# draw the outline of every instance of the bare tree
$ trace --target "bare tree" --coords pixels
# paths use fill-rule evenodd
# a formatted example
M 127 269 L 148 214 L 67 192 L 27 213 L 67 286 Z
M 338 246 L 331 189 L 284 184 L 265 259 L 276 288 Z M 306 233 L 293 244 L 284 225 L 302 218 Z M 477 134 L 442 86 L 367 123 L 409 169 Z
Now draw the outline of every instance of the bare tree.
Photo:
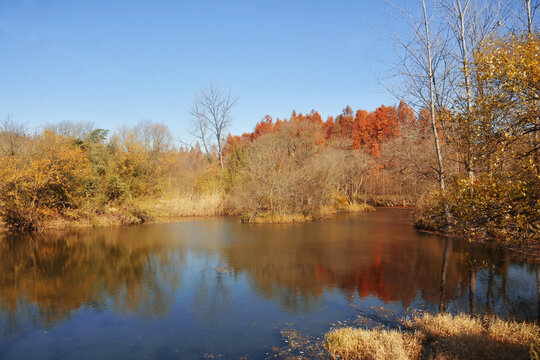
M 381 163 L 384 167 L 384 169 L 392 174 L 392 179 L 401 182 L 402 186 L 406 186 L 408 194 L 415 194 L 417 200 L 423 197 L 428 189 L 430 188 L 429 184 L 438 181 L 437 173 L 433 170 L 437 166 L 435 150 L 432 139 L 431 130 L 424 122 L 415 122 L 407 124 L 403 124 L 400 129 L 400 136 L 394 138 L 387 142 L 381 150 Z
M 445 168 L 438 131 L 445 130 L 440 121 L 442 111 L 448 108 L 451 100 L 450 90 L 452 86 L 454 63 L 449 53 L 449 31 L 443 26 L 441 21 L 433 21 L 435 13 L 427 9 L 425 0 L 420 0 L 420 8 L 417 14 L 412 11 L 392 5 L 398 14 L 398 18 L 408 26 L 410 33 L 404 36 L 390 35 L 391 39 L 398 44 L 400 60 L 395 68 L 396 74 L 402 81 L 402 86 L 400 98 L 405 99 L 407 103 L 413 105 L 417 110 L 426 109 L 430 113 L 420 112 L 421 116 L 430 123 L 432 132 L 437 164 L 433 169 L 437 174 L 440 189 L 444 196 L 446 188 L 445 179 Z M 449 213 L 445 204 L 445 215 L 447 222 L 449 219 Z
M 527 31 L 530 37 L 533 35 L 535 30 L 534 27 L 534 20 L 536 12 L 540 6 L 540 0 L 524 0 L 525 11 L 527 16 L 526 17 L 526 21 Z M 534 157 L 534 162 L 538 163 L 539 156 L 538 152 L 540 139 L 539 138 L 539 131 L 535 131 L 533 137 Z M 537 117 L 536 122 L 536 127 L 539 127 L 538 123 L 539 119 Z M 539 316 L 540 318 L 540 311 Z
M 424 41 L 427 62 L 426 66 L 429 78 L 429 87 L 430 99 L 429 103 L 430 113 L 430 120 L 434 138 L 434 142 L 437 156 L 439 180 L 441 190 L 444 194 L 445 188 L 445 180 L 444 167 L 442 159 L 441 150 L 437 128 L 436 121 L 435 87 L 435 75 L 433 65 L 431 34 L 429 28 L 430 23 L 428 17 L 425 2 L 425 0 L 421 0 L 422 4 L 424 19 L 425 36 Z
M 27 127 L 23 124 L 16 122 L 18 121 L 13 120 L 12 116 L 8 114 L 7 116 L 0 121 L 0 155 L 15 155 L 21 151 L 21 144 L 27 132 Z
M 204 110 L 198 98 L 196 98 L 193 104 L 190 112 L 193 117 L 193 122 L 192 127 L 191 134 L 201 141 L 202 145 L 208 161 L 211 162 L 212 158 L 208 145 L 211 141 L 208 136 L 209 131 L 208 128 L 208 124 L 204 116 Z
M 80 121 L 82 122 L 64 120 L 54 124 L 46 126 L 46 129 L 52 131 L 57 134 L 79 140 L 85 139 L 95 128 L 94 123 L 90 122 Z
M 213 134 L 217 144 L 218 156 L 222 170 L 224 166 L 223 160 L 224 140 L 225 131 L 230 125 L 232 108 L 237 104 L 237 99 L 232 97 L 230 91 L 226 95 L 222 93 L 220 89 L 211 82 L 209 88 L 203 91 L 196 96 L 190 112 L 193 117 L 193 133 L 202 143 L 205 151 L 210 161 L 210 151 L 209 153 L 210 138 Z
M 338 150 L 330 149 L 333 154 L 332 160 L 337 163 L 336 170 L 334 170 L 336 179 L 336 186 L 341 193 L 345 195 L 349 204 L 355 203 L 364 185 L 364 181 L 368 174 L 374 167 L 374 160 L 367 154 L 360 150 Z
M 320 124 L 297 121 L 286 122 L 275 132 L 266 134 L 256 139 L 251 145 L 247 154 L 240 176 L 241 181 L 234 191 L 234 197 L 238 203 L 238 207 L 244 212 L 255 216 L 265 212 L 282 214 L 289 213 L 304 213 L 313 214 L 330 201 L 334 186 L 341 171 L 347 170 L 341 164 L 345 155 L 344 150 L 325 149 L 318 141 L 322 129 Z
M 460 65 L 455 73 L 456 79 L 453 80 L 455 96 L 455 103 L 466 120 L 470 117 L 472 110 L 472 97 L 470 64 L 473 52 L 477 50 L 485 39 L 493 35 L 504 21 L 504 7 L 500 1 L 472 0 L 437 0 L 437 5 L 442 16 L 454 36 L 455 46 L 450 46 L 450 51 L 456 62 Z M 467 139 L 463 139 L 466 146 L 463 150 L 463 163 L 470 180 L 474 181 L 474 157 L 472 153 L 472 145 Z M 467 124 L 460 124 L 462 128 Z

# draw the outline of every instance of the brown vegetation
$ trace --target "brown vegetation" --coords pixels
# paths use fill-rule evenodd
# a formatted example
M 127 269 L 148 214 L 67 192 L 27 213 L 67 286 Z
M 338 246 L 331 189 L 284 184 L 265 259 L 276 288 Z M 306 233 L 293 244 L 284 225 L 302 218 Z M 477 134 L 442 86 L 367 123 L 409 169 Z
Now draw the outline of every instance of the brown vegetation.
M 5 226 L 13 230 L 32 230 L 48 227 L 64 227 L 71 224 L 100 226 L 112 224 L 127 224 L 185 216 L 214 215 L 222 213 L 224 201 L 219 182 L 219 172 L 209 165 L 204 155 L 196 149 L 173 148 L 170 130 L 162 124 L 143 122 L 131 128 L 124 127 L 109 137 L 106 130 L 96 129 L 90 124 L 61 123 L 35 135 L 27 133 L 11 121 L 5 121 L 0 131 L 1 149 L 0 158 L 5 166 L 0 169 L 0 215 Z
M 128 224 L 171 219 L 183 216 L 204 216 L 224 214 L 241 214 L 252 222 L 293 222 L 310 220 L 342 212 L 357 212 L 369 210 L 369 206 L 359 203 L 371 176 L 378 172 L 373 156 L 360 149 L 355 149 L 351 137 L 342 136 L 343 131 L 331 133 L 317 117 L 305 117 L 300 114 L 280 123 L 279 127 L 243 146 L 228 143 L 223 170 L 217 163 L 217 152 L 205 153 L 197 145 L 189 149 L 173 147 L 171 134 L 167 127 L 159 123 L 143 122 L 133 127 L 124 127 L 108 137 L 108 130 L 96 129 L 90 124 L 61 123 L 36 134 L 30 134 L 10 119 L 0 131 L 0 138 L 4 146 L 0 157 L 5 165 L 0 172 L 0 204 L 0 215 L 5 226 L 14 231 L 36 230 L 46 227 L 64 227 L 71 224 L 100 226 L 114 224 Z M 337 119 L 335 129 L 352 120 L 343 115 Z M 352 113 L 349 107 L 343 114 Z
M 403 323 L 410 331 L 387 330 L 378 328 L 370 330 L 346 327 L 333 330 L 325 336 L 325 347 L 333 358 L 354 359 L 419 359 L 423 358 L 444 360 L 451 359 L 529 359 L 533 350 L 540 342 L 540 328 L 536 324 L 505 321 L 495 317 L 486 316 L 480 319 L 463 314 L 455 315 L 443 314 L 433 315 L 429 314 L 417 315 Z
M 422 343 L 423 337 L 419 334 L 415 333 L 411 334 L 403 333 L 393 330 L 366 330 L 347 327 L 334 330 L 327 334 L 325 338 L 327 351 L 331 354 L 333 358 L 352 359 L 365 359 L 369 360 L 390 359 L 400 360 L 419 359 L 422 352 Z

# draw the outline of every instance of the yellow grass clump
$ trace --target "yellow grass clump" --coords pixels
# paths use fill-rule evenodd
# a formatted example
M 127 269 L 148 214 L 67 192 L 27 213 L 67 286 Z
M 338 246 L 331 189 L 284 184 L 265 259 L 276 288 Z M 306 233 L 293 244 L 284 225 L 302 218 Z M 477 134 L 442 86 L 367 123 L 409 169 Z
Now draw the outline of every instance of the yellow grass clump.
M 242 222 L 247 223 L 290 223 L 311 221 L 335 215 L 341 213 L 366 212 L 375 211 L 375 207 L 368 204 L 340 204 L 338 205 L 329 205 L 323 206 L 314 214 L 290 213 L 264 212 L 255 215 L 249 214 L 242 217 Z
M 367 204 L 361 204 L 353 203 L 351 204 L 348 203 L 344 204 L 340 204 L 337 208 L 338 212 L 343 213 L 365 212 L 369 212 L 374 211 L 376 210 L 374 206 Z
M 536 324 L 502 320 L 493 316 L 475 317 L 464 314 L 455 315 L 445 314 L 434 315 L 427 313 L 411 317 L 402 323 L 412 331 L 405 332 L 392 330 L 378 329 L 367 330 L 348 327 L 333 330 L 326 335 L 324 345 L 332 358 L 353 359 L 406 359 L 415 360 L 424 358 L 432 360 L 513 359 L 537 359 L 539 354 L 540 334 L 540 327 Z
M 453 316 L 449 314 L 440 314 L 436 315 L 424 314 L 415 317 L 407 323 L 413 328 L 426 334 L 427 338 L 431 340 L 432 350 L 431 359 L 443 360 L 450 359 L 530 359 L 530 348 L 540 342 L 540 329 L 538 325 L 534 324 L 502 320 L 498 318 L 489 316 L 480 318 L 473 317 L 463 314 Z
M 177 195 L 166 197 L 143 204 L 150 212 L 155 214 L 156 218 L 174 218 L 190 216 L 211 216 L 220 215 L 223 213 L 224 207 L 223 194 L 216 192 L 198 195 L 191 194 Z
M 242 217 L 242 222 L 247 223 L 273 223 L 277 224 L 282 223 L 288 223 L 303 222 L 312 221 L 313 217 L 310 215 L 306 215 L 299 213 L 286 214 L 274 213 L 263 213 L 253 216 L 247 215 Z
M 368 330 L 347 327 L 333 330 L 325 336 L 325 347 L 333 358 L 352 359 L 385 360 L 397 360 L 420 359 L 422 352 L 422 346 L 423 336 L 419 333 L 403 333 L 393 330 L 389 331 L 376 329 Z
M 488 336 L 493 340 L 512 344 L 520 344 L 524 345 L 531 344 L 537 344 L 540 340 L 540 330 L 539 325 L 527 323 L 519 323 L 512 321 L 506 321 L 496 318 L 492 318 L 487 327 Z
M 482 323 L 479 319 L 463 314 L 459 314 L 455 316 L 445 313 L 432 315 L 432 314 L 427 313 L 425 314 L 416 316 L 410 321 L 406 322 L 406 324 L 422 331 L 432 337 L 444 337 L 459 336 L 463 334 L 478 336 L 482 335 L 483 329 Z

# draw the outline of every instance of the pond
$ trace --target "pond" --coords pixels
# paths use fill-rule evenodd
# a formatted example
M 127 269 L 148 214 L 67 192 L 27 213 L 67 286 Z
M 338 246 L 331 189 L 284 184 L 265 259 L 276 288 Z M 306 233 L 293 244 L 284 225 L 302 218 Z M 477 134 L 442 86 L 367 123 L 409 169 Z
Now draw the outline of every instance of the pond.
M 0 359 L 167 359 L 234 358 L 262 359 L 272 354 L 272 346 L 284 346 L 280 331 L 285 328 L 295 329 L 308 336 L 322 336 L 335 323 L 348 321 L 362 315 L 385 321 L 387 312 L 399 317 L 411 309 L 458 312 L 493 313 L 505 318 L 533 320 L 538 317 L 538 270 L 532 265 L 501 250 L 488 249 L 462 241 L 416 232 L 412 225 L 410 209 L 381 209 L 369 214 L 340 216 L 323 221 L 298 224 L 243 224 L 235 217 L 191 219 L 176 223 L 63 231 L 31 237 L 4 236 L 0 241 Z

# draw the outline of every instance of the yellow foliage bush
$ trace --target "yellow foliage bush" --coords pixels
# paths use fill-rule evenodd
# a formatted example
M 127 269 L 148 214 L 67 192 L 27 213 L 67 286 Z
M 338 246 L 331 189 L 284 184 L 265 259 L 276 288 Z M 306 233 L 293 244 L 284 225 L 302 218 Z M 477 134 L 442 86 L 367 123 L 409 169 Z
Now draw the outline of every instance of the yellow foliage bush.
M 56 214 L 62 214 L 66 209 L 79 207 L 84 197 L 86 181 L 91 175 L 89 164 L 83 150 L 70 139 L 46 130 L 17 155 L 4 155 L 0 160 L 3 165 L 0 169 L 0 215 L 9 228 L 20 230 L 31 230 L 39 227 L 41 221 Z

